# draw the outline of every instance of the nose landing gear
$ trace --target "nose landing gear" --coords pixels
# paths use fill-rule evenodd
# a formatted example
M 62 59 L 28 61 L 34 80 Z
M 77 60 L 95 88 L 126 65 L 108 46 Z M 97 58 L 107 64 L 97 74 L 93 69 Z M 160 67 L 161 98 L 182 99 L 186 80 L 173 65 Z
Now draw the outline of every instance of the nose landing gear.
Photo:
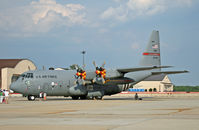
M 29 96 L 27 97 L 29 101 L 34 101 L 35 100 L 35 96 L 31 95 L 27 95 Z

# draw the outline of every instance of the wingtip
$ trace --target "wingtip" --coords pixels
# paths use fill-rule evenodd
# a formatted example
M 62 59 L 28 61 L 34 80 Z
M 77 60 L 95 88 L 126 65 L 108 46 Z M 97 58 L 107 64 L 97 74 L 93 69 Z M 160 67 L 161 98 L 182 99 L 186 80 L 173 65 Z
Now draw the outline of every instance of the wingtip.
M 165 68 L 171 68 L 175 66 L 173 66 L 165 66 Z
M 172 68 L 174 66 L 152 66 L 155 68 Z

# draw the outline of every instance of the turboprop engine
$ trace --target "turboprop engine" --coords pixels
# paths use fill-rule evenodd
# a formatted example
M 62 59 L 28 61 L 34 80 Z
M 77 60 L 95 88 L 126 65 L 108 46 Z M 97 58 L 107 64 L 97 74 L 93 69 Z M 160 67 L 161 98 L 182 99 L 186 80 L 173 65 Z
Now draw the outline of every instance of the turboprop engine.
M 85 85 L 86 73 L 83 69 L 79 67 L 79 68 L 76 66 L 77 73 L 76 74 L 77 84 L 80 85 Z
M 73 96 L 77 96 L 86 95 L 87 94 L 87 90 L 85 86 L 83 85 L 82 85 L 77 84 L 69 88 L 69 93 Z
M 95 74 L 96 72 L 96 76 L 93 80 L 94 83 L 100 84 L 104 84 L 105 83 L 106 73 L 106 69 L 104 68 L 105 62 L 103 63 L 101 67 L 96 66 L 96 64 L 94 60 L 93 63 L 96 69 Z

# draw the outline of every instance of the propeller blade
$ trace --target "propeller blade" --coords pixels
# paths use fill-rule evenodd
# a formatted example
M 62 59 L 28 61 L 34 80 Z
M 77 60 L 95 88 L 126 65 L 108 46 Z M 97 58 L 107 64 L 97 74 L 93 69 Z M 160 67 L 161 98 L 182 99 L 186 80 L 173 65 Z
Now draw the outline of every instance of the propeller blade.
M 79 69 L 77 65 L 75 65 L 75 69 L 78 70 Z
M 94 64 L 95 68 L 97 67 L 95 61 L 93 61 L 93 66 Z
M 102 84 L 105 84 L 105 80 L 103 76 L 101 76 L 102 82 Z
M 105 60 L 101 67 L 104 68 L 104 67 L 106 63 Z
M 86 65 L 85 64 L 82 66 L 83 70 L 85 69 Z

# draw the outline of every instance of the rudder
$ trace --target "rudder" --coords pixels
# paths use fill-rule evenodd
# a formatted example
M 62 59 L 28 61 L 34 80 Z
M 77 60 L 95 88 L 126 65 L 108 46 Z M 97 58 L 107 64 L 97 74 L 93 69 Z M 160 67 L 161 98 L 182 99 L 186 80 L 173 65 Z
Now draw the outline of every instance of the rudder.
M 150 39 L 149 39 L 147 47 L 144 53 L 143 54 L 142 58 L 140 62 L 140 65 L 143 66 L 159 66 L 161 65 L 160 50 L 160 44 L 159 35 L 159 31 L 154 30 L 151 34 Z

